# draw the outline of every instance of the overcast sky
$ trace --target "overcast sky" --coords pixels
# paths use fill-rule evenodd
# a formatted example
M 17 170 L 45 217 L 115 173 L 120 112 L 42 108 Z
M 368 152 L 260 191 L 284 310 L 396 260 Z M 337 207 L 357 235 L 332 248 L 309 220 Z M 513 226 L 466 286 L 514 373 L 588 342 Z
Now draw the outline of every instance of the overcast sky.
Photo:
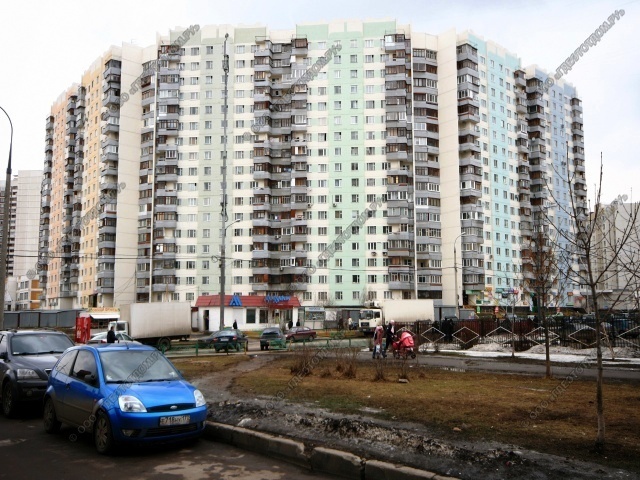
M 324 0 L 320 2 L 248 0 L 218 1 L 190 0 L 114 1 L 103 2 L 63 0 L 3 2 L 0 8 L 0 29 L 4 37 L 4 46 L 0 51 L 0 104 L 11 117 L 14 129 L 12 171 L 43 168 L 45 124 L 52 103 L 71 84 L 80 80 L 82 73 L 110 46 L 129 41 L 144 47 L 154 43 L 157 33 L 166 34 L 172 28 L 194 24 L 266 25 L 270 29 L 293 29 L 297 23 L 326 22 L 336 19 L 370 19 L 393 18 L 400 23 L 410 23 L 415 31 L 437 34 L 452 28 L 461 32 L 468 29 L 503 46 L 521 58 L 523 66 L 536 63 L 552 73 L 570 55 L 617 9 L 626 13 L 577 63 L 564 78 L 576 86 L 583 101 L 587 179 L 590 199 L 598 183 L 600 155 L 603 159 L 602 200 L 608 203 L 619 195 L 631 195 L 640 173 L 638 153 L 628 139 L 640 138 L 640 62 L 635 38 L 639 23 L 640 0 L 615 2 L 586 0 L 551 1 L 409 0 L 394 2 L 389 0 L 345 1 Z M 4 178 L 9 148 L 10 127 L 6 117 L 0 111 L 0 178 Z

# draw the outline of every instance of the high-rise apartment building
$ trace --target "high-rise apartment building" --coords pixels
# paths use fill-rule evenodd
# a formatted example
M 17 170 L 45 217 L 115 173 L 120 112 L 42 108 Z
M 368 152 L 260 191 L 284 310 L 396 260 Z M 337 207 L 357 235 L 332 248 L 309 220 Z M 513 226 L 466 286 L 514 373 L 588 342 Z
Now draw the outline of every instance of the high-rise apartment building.
M 43 194 L 43 213 L 57 217 L 41 235 L 41 252 L 60 251 L 42 273 L 48 305 L 111 306 L 138 301 L 190 300 L 220 292 L 220 262 L 225 261 L 229 294 L 298 295 L 304 305 L 360 306 L 363 302 L 396 298 L 432 298 L 445 305 L 494 305 L 504 292 L 518 291 L 518 304 L 525 304 L 523 254 L 539 219 L 537 209 L 558 208 L 547 200 L 550 187 L 561 201 L 570 202 L 560 174 L 570 168 L 581 193 L 584 180 L 581 105 L 574 87 L 561 81 L 545 91 L 546 73 L 537 67 L 524 68 L 516 55 L 469 32 L 428 35 L 392 21 L 350 21 L 296 26 L 292 31 L 270 31 L 265 27 L 206 26 L 174 31 L 147 49 L 124 45 L 102 56 L 52 110 L 47 131 L 61 142 L 57 152 L 49 149 L 46 166 L 60 175 Z M 223 45 L 227 34 L 228 87 L 225 91 Z M 228 238 L 225 259 L 219 254 L 223 227 Z M 222 171 L 226 154 L 226 199 L 223 195 Z M 228 218 L 220 220 L 224 202 Z
M 30 299 L 32 291 L 39 289 L 37 280 L 33 280 L 36 275 L 38 259 L 38 238 L 41 194 L 42 170 L 21 170 L 12 176 L 11 183 L 9 233 L 7 255 L 7 286 L 5 294 L 5 309 L 10 310 L 18 308 L 19 297 L 17 292 L 20 283 Z M 5 184 L 0 189 L 0 227 L 4 221 Z M 32 308 L 37 302 L 26 303 Z

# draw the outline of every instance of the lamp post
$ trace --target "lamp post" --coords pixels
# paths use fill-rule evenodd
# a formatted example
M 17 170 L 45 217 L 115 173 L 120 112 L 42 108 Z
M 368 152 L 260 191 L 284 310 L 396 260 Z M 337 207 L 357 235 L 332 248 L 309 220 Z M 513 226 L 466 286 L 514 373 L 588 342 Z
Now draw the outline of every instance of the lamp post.
M 6 289 L 7 259 L 9 240 L 10 207 L 11 193 L 11 179 L 12 171 L 11 167 L 12 153 L 13 127 L 10 117 L 4 108 L 0 107 L 0 109 L 4 112 L 8 119 L 11 127 L 10 142 L 10 146 L 6 173 L 4 203 L 4 211 L 2 233 L 2 242 L 0 254 L 0 278 L 2 306 L 0 309 L 0 330 L 4 330 L 4 316 Z
M 222 65 L 224 73 L 224 96 L 223 119 L 223 145 L 222 160 L 221 211 L 222 228 L 220 270 L 221 268 L 220 291 L 220 330 L 224 329 L 224 312 L 225 284 L 226 270 L 225 266 L 226 256 L 226 223 L 228 219 L 227 210 L 227 129 L 228 107 L 228 84 L 229 62 L 229 57 L 227 53 L 227 40 L 229 36 L 227 32 L 223 45 L 223 60 Z
M 456 318 L 460 319 L 459 298 L 458 288 L 457 265 L 457 252 L 456 247 L 457 241 L 462 237 L 467 235 L 463 233 L 457 236 L 454 242 L 454 281 L 456 309 Z
M 224 313 L 225 307 L 224 303 L 225 295 L 225 283 L 226 261 L 226 248 L 225 244 L 226 234 L 226 230 L 233 225 L 241 221 L 240 220 L 236 220 L 231 223 L 223 228 L 221 233 L 222 237 L 221 251 L 220 260 L 220 269 L 221 273 L 220 290 L 220 330 L 224 329 Z M 224 220 L 223 223 L 224 226 Z

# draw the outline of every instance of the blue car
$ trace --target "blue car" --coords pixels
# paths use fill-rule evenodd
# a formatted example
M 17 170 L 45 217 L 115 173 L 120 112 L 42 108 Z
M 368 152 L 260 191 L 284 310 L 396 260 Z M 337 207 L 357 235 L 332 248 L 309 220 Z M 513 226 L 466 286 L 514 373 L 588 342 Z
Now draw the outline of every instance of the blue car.
M 86 431 L 92 432 L 96 450 L 102 454 L 109 454 L 118 446 L 125 444 L 176 441 L 200 436 L 205 427 L 207 408 L 203 394 L 184 379 L 180 373 L 164 355 L 153 347 L 128 343 L 119 343 L 76 346 L 68 349 L 60 358 L 51 372 L 44 398 L 44 428 L 47 433 L 57 433 L 63 423 L 76 427 L 79 433 Z

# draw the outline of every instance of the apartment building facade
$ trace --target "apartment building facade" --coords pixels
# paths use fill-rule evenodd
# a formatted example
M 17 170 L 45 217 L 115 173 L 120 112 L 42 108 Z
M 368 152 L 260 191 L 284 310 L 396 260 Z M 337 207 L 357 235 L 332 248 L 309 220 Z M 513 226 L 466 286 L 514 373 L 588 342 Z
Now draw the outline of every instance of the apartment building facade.
M 220 292 L 220 264 L 226 265 L 228 292 L 243 295 L 297 295 L 304 306 L 358 307 L 366 302 L 395 298 L 431 298 L 444 305 L 495 306 L 507 293 L 518 305 L 526 305 L 522 251 L 536 225 L 536 208 L 550 208 L 545 191 L 552 187 L 561 201 L 569 201 L 567 189 L 558 177 L 563 168 L 579 171 L 577 183 L 584 180 L 581 108 L 575 88 L 561 81 L 545 92 L 541 87 L 547 74 L 537 67 L 524 68 L 516 55 L 470 32 L 429 35 L 391 21 L 348 21 L 296 26 L 292 31 L 270 31 L 265 27 L 206 26 L 172 31 L 147 49 L 125 45 L 102 56 L 52 111 L 46 131 L 66 143 L 46 156 L 52 185 L 43 191 L 43 213 L 59 217 L 41 234 L 40 251 L 44 257 L 61 238 L 60 260 L 53 258 L 42 272 L 48 306 L 114 306 L 129 302 L 190 301 Z M 224 227 L 228 244 L 223 259 L 220 246 Z M 222 168 L 226 154 L 227 182 L 222 186 Z M 225 52 L 228 56 L 228 86 L 224 81 Z M 61 191 L 53 210 L 53 191 Z M 221 221 L 223 203 L 228 217 Z
M 38 250 L 38 236 L 40 211 L 41 187 L 43 172 L 39 170 L 21 170 L 12 176 L 9 212 L 9 232 L 7 255 L 7 285 L 5 297 L 5 307 L 8 311 L 23 308 L 37 308 L 37 297 L 39 293 L 38 281 L 33 279 L 37 276 Z M 4 221 L 4 215 L 5 185 L 0 188 L 0 226 Z M 21 302 L 21 298 L 31 298 L 30 302 Z

